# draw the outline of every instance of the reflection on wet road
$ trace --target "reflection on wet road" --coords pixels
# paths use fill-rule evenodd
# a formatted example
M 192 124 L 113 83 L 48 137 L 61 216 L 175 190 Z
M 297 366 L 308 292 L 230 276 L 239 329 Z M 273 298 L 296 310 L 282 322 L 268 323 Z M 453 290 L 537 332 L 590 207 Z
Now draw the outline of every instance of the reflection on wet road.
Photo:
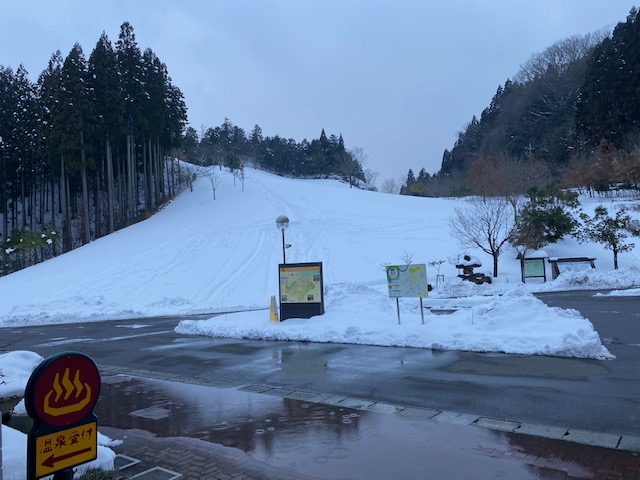
M 451 478 L 506 478 L 510 479 L 565 478 L 570 471 L 574 478 L 594 478 L 589 468 L 581 466 L 579 459 L 584 459 L 584 446 L 579 447 L 582 452 L 574 462 L 566 451 L 560 455 L 547 452 L 547 458 L 533 451 L 538 441 L 535 437 L 497 432 L 483 428 L 428 421 L 414 417 L 356 410 L 234 389 L 224 389 L 174 382 L 113 375 L 103 377 L 103 385 L 96 411 L 101 425 L 123 430 L 136 429 L 147 431 L 159 437 L 188 437 L 242 450 L 257 460 L 274 467 L 284 467 L 310 477 L 328 479 Z M 558 442 L 557 448 L 568 450 L 575 447 L 565 442 Z

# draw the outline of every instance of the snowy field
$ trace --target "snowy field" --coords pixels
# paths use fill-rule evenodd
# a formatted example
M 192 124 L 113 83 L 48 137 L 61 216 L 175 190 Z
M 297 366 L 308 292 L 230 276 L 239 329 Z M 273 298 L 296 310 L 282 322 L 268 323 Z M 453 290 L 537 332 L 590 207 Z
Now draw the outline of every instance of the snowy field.
M 463 249 L 450 235 L 448 224 L 454 208 L 469 206 L 465 199 L 426 199 L 358 190 L 335 180 L 296 180 L 248 169 L 244 191 L 231 175 L 219 170 L 222 180 L 214 200 L 208 179 L 199 177 L 192 192 L 186 191 L 153 217 L 49 261 L 0 278 L 0 327 L 113 319 L 149 319 L 155 316 L 224 313 L 209 320 L 180 322 L 178 333 L 230 337 L 301 340 L 445 349 L 602 358 L 609 356 L 589 321 L 575 311 L 549 308 L 530 294 L 535 291 L 585 289 L 622 289 L 640 286 L 640 260 L 636 251 L 620 254 L 620 271 L 613 271 L 613 255 L 600 244 L 579 244 L 571 238 L 545 249 L 549 256 L 594 256 L 597 269 L 565 274 L 553 281 L 547 268 L 548 282 L 532 279 L 523 285 L 516 253 L 509 249 L 500 256 L 499 275 L 492 284 L 479 286 L 458 280 L 455 265 L 466 252 L 480 259 L 484 266 L 479 269 L 490 274 L 491 257 L 478 250 Z M 282 238 L 274 220 L 281 214 L 291 219 L 286 234 L 287 262 L 323 262 L 326 314 L 310 319 L 291 319 L 279 323 L 269 322 L 269 299 L 278 295 L 278 263 L 282 262 Z M 403 264 L 408 257 L 414 264 L 444 260 L 439 269 L 428 267 L 428 280 L 435 288 L 423 302 L 427 310 L 422 325 L 418 299 L 400 299 L 402 324 L 398 325 L 395 300 L 388 297 L 385 264 Z M 611 207 L 609 200 L 581 198 L 584 210 L 590 214 L 599 202 Z M 435 315 L 432 310 L 455 310 L 449 315 Z M 436 272 L 445 278 L 436 286 Z M 626 290 L 621 294 L 638 294 L 638 290 Z

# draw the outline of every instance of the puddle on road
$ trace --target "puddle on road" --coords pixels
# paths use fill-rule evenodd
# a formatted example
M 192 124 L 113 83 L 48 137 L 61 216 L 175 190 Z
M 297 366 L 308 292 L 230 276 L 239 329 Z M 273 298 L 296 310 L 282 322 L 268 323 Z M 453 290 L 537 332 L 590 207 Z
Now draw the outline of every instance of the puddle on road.
M 103 377 L 103 384 L 96 410 L 100 425 L 121 429 L 141 429 L 162 437 L 189 437 L 241 449 L 256 459 L 273 466 L 284 467 L 312 476 L 329 479 L 448 478 L 468 478 L 524 480 L 558 477 L 559 472 L 570 472 L 579 478 L 591 478 L 590 471 L 577 464 L 556 458 L 543 464 L 527 451 L 528 437 L 497 432 L 481 428 L 429 421 L 398 415 L 367 412 L 232 389 L 223 389 L 173 382 L 118 376 Z

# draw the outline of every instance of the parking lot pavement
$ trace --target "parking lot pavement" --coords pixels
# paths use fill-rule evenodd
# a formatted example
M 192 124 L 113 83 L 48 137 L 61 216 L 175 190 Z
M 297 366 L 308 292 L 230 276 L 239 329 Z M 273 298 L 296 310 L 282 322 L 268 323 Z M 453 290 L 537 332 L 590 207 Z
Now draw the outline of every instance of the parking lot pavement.
M 147 372 L 101 367 L 103 385 L 96 411 L 101 432 L 114 439 L 122 440 L 122 444 L 114 448 L 122 477 L 144 480 L 164 480 L 179 478 L 220 480 L 225 479 L 361 479 L 416 478 L 461 479 L 471 478 L 548 479 L 640 479 L 640 441 L 635 438 L 573 430 L 560 426 L 527 425 L 508 420 L 371 402 L 366 400 L 245 384 L 216 383 L 209 380 L 153 374 Z

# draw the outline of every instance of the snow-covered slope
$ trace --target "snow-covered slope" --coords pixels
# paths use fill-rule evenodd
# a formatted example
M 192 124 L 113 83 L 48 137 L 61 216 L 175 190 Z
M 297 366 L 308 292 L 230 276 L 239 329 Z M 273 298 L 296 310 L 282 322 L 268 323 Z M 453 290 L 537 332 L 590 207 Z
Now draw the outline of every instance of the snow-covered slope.
M 550 256 L 596 256 L 598 269 L 574 275 L 563 275 L 554 282 L 521 284 L 519 263 L 511 250 L 500 256 L 499 277 L 490 285 L 477 286 L 459 280 L 454 266 L 465 252 L 480 258 L 489 273 L 492 259 L 479 250 L 466 251 L 450 237 L 448 222 L 455 208 L 469 205 L 464 199 L 428 199 L 357 190 L 335 180 L 301 180 L 284 178 L 248 168 L 244 191 L 231 175 L 221 171 L 222 182 L 214 198 L 207 178 L 197 179 L 193 192 L 186 191 L 153 217 L 49 261 L 0 278 L 0 326 L 223 312 L 268 308 L 271 295 L 278 295 L 278 264 L 282 262 L 282 236 L 274 221 L 281 214 L 290 218 L 285 241 L 293 246 L 287 250 L 287 263 L 323 261 L 327 314 L 321 317 L 325 323 L 332 319 L 345 328 L 331 333 L 316 331 L 306 322 L 307 339 L 410 346 L 545 353 L 533 345 L 542 342 L 539 338 L 525 347 L 505 348 L 511 340 L 488 337 L 475 345 L 459 340 L 461 329 L 442 334 L 459 337 L 451 342 L 442 337 L 420 338 L 420 333 L 377 331 L 376 323 L 384 323 L 386 328 L 396 328 L 395 301 L 388 298 L 384 264 L 425 263 L 444 259 L 439 272 L 444 278 L 425 301 L 426 307 L 474 308 L 476 325 L 481 325 L 479 303 L 500 302 L 497 294 L 508 292 L 509 309 L 492 305 L 488 323 L 518 311 L 535 311 L 549 318 L 581 318 L 578 313 L 554 312 L 533 300 L 527 291 L 574 288 L 621 288 L 640 284 L 640 262 L 634 250 L 620 256 L 621 272 L 612 272 L 612 254 L 599 245 L 579 244 L 570 239 L 546 249 Z M 265 312 L 256 312 L 246 326 L 246 314 L 225 317 L 224 329 L 183 323 L 178 330 L 186 333 L 281 338 L 301 338 L 288 320 L 278 327 L 286 331 L 264 330 Z M 411 322 L 421 321 L 416 301 L 402 300 L 403 315 Z M 569 325 L 567 331 L 553 333 L 563 339 L 586 326 L 587 342 L 592 342 L 590 321 L 583 326 Z M 580 350 L 580 345 L 568 349 L 562 340 L 553 352 L 570 355 Z M 436 269 L 428 267 L 429 282 L 436 284 Z M 581 356 L 600 355 L 597 344 L 594 351 L 577 353 Z M 595 201 L 586 201 L 585 210 L 592 209 Z M 529 330 L 541 331 L 545 326 L 537 325 Z M 435 319 L 431 319 L 431 330 L 434 334 Z M 519 332 L 511 333 L 509 338 L 518 338 Z

